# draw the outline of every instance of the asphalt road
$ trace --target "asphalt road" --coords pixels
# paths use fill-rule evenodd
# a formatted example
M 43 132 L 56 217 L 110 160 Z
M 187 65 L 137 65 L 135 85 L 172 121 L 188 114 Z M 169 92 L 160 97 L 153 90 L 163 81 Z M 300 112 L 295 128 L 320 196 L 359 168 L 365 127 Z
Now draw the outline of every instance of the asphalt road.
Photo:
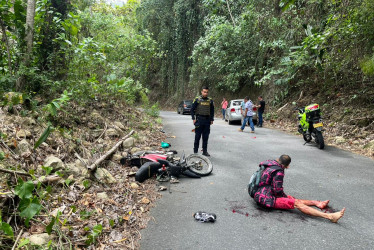
M 154 220 L 150 221 L 147 228 L 142 231 L 141 249 L 271 249 L 374 249 L 374 161 L 364 157 L 329 146 L 320 151 L 314 144 L 304 145 L 301 137 L 286 134 L 282 132 L 265 128 L 256 128 L 256 134 L 250 134 L 248 126 L 243 133 L 238 132 L 239 125 L 229 125 L 222 120 L 216 119 L 211 131 L 208 148 L 214 168 L 212 175 L 200 179 L 180 178 L 180 183 L 171 185 L 171 193 L 164 191 L 162 197 L 151 211 Z M 257 168 L 259 162 L 269 159 L 275 159 L 282 154 L 289 154 L 292 158 L 290 168 L 286 170 L 284 183 L 285 193 L 302 199 L 330 200 L 331 210 L 339 210 L 346 206 L 345 216 L 336 224 L 324 219 L 307 216 L 297 210 L 285 211 L 276 210 L 270 211 L 259 208 L 249 196 L 246 189 L 250 176 Z M 169 138 L 172 148 L 179 152 L 192 153 L 194 133 L 191 133 L 192 121 L 189 115 L 182 116 L 172 112 L 161 112 L 165 131 L 177 138 Z M 195 211 L 204 211 L 217 213 L 216 223 L 202 223 L 195 221 L 192 216 Z

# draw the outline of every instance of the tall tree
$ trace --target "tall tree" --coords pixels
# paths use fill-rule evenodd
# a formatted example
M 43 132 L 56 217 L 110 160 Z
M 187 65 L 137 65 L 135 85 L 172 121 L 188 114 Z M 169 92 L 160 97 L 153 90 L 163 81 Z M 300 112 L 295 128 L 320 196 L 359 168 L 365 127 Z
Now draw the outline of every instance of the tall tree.
M 32 57 L 33 42 L 34 34 L 34 28 L 35 12 L 36 0 L 28 0 L 27 3 L 26 27 L 26 34 L 25 38 L 26 46 L 26 51 L 24 57 L 24 64 L 27 68 L 30 64 L 30 61 Z M 22 91 L 25 81 L 25 75 L 21 75 L 17 80 L 16 85 L 16 90 L 18 91 Z
M 25 55 L 25 62 L 27 66 L 29 64 L 29 60 L 31 57 L 33 45 L 34 29 L 35 9 L 36 1 L 34 0 L 28 0 L 27 3 L 27 7 L 26 26 L 26 35 L 25 39 L 26 41 L 27 47 Z

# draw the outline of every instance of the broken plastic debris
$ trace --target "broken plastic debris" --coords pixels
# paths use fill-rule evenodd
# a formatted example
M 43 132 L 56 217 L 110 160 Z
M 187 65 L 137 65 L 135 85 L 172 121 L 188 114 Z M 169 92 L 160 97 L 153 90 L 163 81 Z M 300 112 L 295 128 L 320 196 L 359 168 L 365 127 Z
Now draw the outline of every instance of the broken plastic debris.
M 215 222 L 217 217 L 216 214 L 212 213 L 203 212 L 199 211 L 200 212 L 196 212 L 193 216 L 197 221 L 202 222 Z
M 168 148 L 172 145 L 169 143 L 165 142 L 161 142 L 161 147 L 164 148 Z

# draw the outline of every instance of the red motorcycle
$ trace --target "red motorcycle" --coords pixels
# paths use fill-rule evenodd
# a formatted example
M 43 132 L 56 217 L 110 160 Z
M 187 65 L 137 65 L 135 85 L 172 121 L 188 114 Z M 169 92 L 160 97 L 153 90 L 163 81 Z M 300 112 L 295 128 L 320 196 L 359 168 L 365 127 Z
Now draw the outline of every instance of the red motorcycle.
M 159 179 L 167 180 L 174 177 L 179 177 L 180 175 L 184 175 L 193 178 L 198 178 L 209 175 L 213 170 L 213 166 L 210 160 L 206 157 L 202 155 L 196 154 L 192 154 L 185 157 L 184 153 L 180 159 L 170 156 L 163 154 L 148 154 L 141 157 L 141 159 L 150 161 L 145 163 L 140 167 L 135 176 L 136 181 L 142 182 L 156 174 Z
M 121 166 L 122 165 L 126 165 L 135 166 L 139 168 L 140 167 L 147 162 L 155 162 L 158 160 L 156 159 L 161 159 L 170 161 L 174 161 L 174 157 L 177 153 L 177 151 L 173 150 L 170 150 L 166 151 L 140 151 L 133 154 L 129 153 L 127 157 L 124 157 L 120 159 Z

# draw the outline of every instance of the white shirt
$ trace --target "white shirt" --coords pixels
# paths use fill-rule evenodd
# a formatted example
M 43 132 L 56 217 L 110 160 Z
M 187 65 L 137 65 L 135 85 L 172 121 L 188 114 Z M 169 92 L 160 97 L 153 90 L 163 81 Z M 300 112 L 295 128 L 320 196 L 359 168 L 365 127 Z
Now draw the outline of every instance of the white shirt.
M 246 115 L 249 116 L 253 116 L 253 104 L 249 99 L 245 104 L 245 109 L 249 109 L 248 110 Z

